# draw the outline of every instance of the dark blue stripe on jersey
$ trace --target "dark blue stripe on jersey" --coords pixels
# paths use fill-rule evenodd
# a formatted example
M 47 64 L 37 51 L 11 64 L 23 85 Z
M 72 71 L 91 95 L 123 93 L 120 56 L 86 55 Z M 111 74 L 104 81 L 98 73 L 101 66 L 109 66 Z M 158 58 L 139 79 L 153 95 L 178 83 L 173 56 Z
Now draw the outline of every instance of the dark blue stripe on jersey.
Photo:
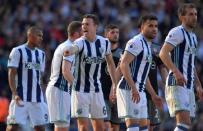
M 84 86 L 84 92 L 89 92 L 90 90 L 90 82 L 89 78 L 90 80 L 89 74 L 91 66 L 91 64 L 85 64 L 85 86 L 84 84 L 85 88 Z M 87 50 L 87 54 L 89 58 L 90 57 L 92 56 L 90 43 L 86 40 L 85 41 L 86 46 Z
M 27 78 L 28 76 L 27 81 L 27 101 L 30 102 L 31 102 L 32 94 L 32 84 L 33 74 L 33 70 L 32 69 L 28 69 L 27 72 L 28 73 Z M 32 54 L 30 50 L 26 48 L 24 49 L 26 49 L 27 57 L 28 57 L 27 61 L 31 63 L 32 63 Z
M 188 62 L 187 75 L 187 88 L 191 89 L 189 88 L 191 88 L 192 76 L 191 77 L 192 73 L 192 53 L 191 55 L 190 53 Z M 188 32 L 186 31 L 187 36 L 189 40 L 190 47 L 189 48 L 193 47 L 192 46 L 192 41 Z M 189 49 L 189 51 L 190 51 L 190 50 Z
M 173 72 L 169 73 L 168 83 L 167 84 L 168 86 L 172 86 L 176 85 L 175 79 L 173 75 Z
M 184 36 L 184 39 L 182 43 L 181 42 L 178 48 L 179 48 L 179 55 L 178 53 L 179 59 L 179 65 L 177 66 L 179 66 L 178 68 L 182 74 L 183 72 L 183 67 L 184 53 L 186 45 L 186 41 Z M 184 35 L 184 30 L 182 29 L 183 37 Z
M 63 76 L 62 71 L 62 65 L 63 59 L 61 62 L 60 68 L 60 72 L 57 80 L 55 84 L 53 85 L 63 91 L 68 92 L 68 83 Z
M 147 71 L 149 70 L 150 66 L 149 62 L 146 62 L 146 64 L 144 68 L 143 73 L 141 77 L 141 81 L 139 85 L 139 91 L 142 91 L 143 90 L 144 80 L 145 82 L 147 75 L 148 77 Z M 147 48 L 148 55 L 150 55 L 150 53 L 149 48 L 146 41 L 144 39 L 144 43 Z
M 39 77 L 40 73 L 40 69 L 38 70 L 36 70 L 37 80 L 37 88 L 36 92 L 38 93 L 36 93 L 37 97 L 36 95 L 37 101 L 37 102 L 41 102 L 41 95 L 40 82 L 39 84 L 40 78 L 39 79 L 40 75 Z M 35 51 L 36 63 L 40 65 L 39 57 L 39 53 L 38 50 Z
M 135 82 L 137 82 L 137 78 L 139 69 L 141 64 L 141 62 L 143 58 L 144 53 L 144 49 L 143 52 L 142 50 L 138 56 L 137 56 L 135 70 L 133 76 L 134 83 Z
M 78 69 L 75 69 L 75 70 L 78 70 L 74 72 L 75 76 L 77 76 L 77 80 L 76 80 L 76 86 L 75 86 L 75 90 L 78 91 L 80 90 L 80 82 L 81 82 L 81 68 L 80 68 L 80 65 L 81 65 L 81 57 L 82 57 L 82 53 L 84 49 L 84 45 L 81 51 L 79 52 L 79 54 L 75 57 L 77 62 L 77 59 L 79 59 L 79 62 L 77 66 L 78 66 Z M 78 71 L 78 74 L 75 74 L 75 73 L 77 73 L 77 71 Z M 79 57 L 79 58 L 78 58 Z
M 106 53 L 107 51 L 109 42 L 107 41 L 109 40 L 105 40 L 106 42 Z
M 98 74 L 98 71 L 100 64 L 96 64 L 95 73 L 94 71 L 93 78 L 94 80 L 95 92 L 99 92 L 99 89 L 98 84 L 99 86 L 97 78 Z M 100 50 L 99 50 L 101 46 L 101 43 L 99 39 L 97 39 L 95 43 L 97 57 L 101 57 L 102 56 Z
M 23 89 L 22 80 L 23 74 L 22 76 L 23 71 L 22 67 L 23 69 L 22 65 L 23 67 L 23 59 L 22 61 L 23 57 L 22 51 L 23 50 L 19 49 L 18 50 L 20 54 L 20 58 L 18 67 L 17 71 L 18 75 L 18 79 L 17 92 L 19 96 L 22 100 L 24 100 L 23 95 Z

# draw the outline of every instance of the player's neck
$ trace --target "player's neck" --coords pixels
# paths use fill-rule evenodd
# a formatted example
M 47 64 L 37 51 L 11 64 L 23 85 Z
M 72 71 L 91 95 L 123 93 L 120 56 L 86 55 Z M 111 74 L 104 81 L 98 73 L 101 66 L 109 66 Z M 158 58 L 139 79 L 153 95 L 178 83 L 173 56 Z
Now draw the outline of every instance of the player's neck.
M 35 46 L 31 43 L 28 41 L 26 44 L 26 45 L 29 49 L 34 50 L 35 48 Z
M 187 25 L 183 23 L 182 25 L 186 31 L 191 32 L 193 31 L 193 28 L 188 27 Z
M 118 47 L 118 43 L 111 43 L 111 50 L 113 50 L 117 48 Z
M 90 42 L 94 42 L 96 39 L 96 34 L 93 35 L 88 37 L 86 37 L 86 40 Z

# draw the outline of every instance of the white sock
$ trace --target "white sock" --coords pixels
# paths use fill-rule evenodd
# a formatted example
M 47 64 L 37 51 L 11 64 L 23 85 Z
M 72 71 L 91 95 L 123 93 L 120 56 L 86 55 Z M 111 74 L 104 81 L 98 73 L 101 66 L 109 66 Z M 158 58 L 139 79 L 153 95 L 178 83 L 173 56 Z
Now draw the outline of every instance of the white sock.
M 175 129 L 173 130 L 176 131 L 189 131 L 190 126 L 185 124 L 179 123 L 177 123 L 177 125 Z

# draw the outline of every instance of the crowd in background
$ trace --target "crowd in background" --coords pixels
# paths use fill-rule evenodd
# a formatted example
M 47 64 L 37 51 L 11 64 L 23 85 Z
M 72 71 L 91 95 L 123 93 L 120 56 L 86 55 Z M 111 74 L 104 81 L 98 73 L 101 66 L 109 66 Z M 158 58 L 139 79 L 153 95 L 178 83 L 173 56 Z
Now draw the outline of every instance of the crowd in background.
M 199 49 L 197 55 L 197 64 L 196 68 L 198 72 L 201 82 L 203 82 L 203 12 L 203 1 L 199 0 L 129 0 L 35 0 L 31 1 L 25 0 L 1 0 L 0 3 L 0 96 L 5 96 L 9 99 L 11 99 L 11 95 L 10 90 L 8 85 L 7 74 L 7 64 L 8 56 L 12 48 L 26 42 L 26 30 L 29 25 L 36 25 L 42 28 L 44 34 L 43 39 L 42 48 L 46 53 L 47 59 L 45 75 L 43 81 L 45 87 L 48 82 L 50 74 L 50 68 L 52 56 L 55 49 L 58 45 L 67 38 L 66 27 L 67 29 L 67 24 L 73 20 L 80 20 L 83 15 L 87 13 L 92 13 L 96 14 L 99 18 L 100 22 L 98 30 L 98 34 L 102 35 L 104 30 L 104 26 L 110 23 L 117 24 L 120 29 L 120 38 L 119 43 L 121 48 L 125 48 L 125 43 L 132 37 L 138 33 L 137 22 L 139 18 L 142 14 L 150 13 L 154 14 L 158 17 L 159 27 L 159 31 L 158 36 L 155 41 L 162 44 L 169 30 L 179 24 L 177 13 L 177 9 L 180 4 L 184 2 L 192 2 L 196 4 L 198 11 L 198 24 L 195 30 L 199 41 Z M 201 113 L 203 109 L 201 107 L 203 104 L 199 104 L 200 108 L 199 108 L 198 112 Z M 203 121 L 203 116 L 198 119 Z M 198 124 L 194 126 L 202 126 Z

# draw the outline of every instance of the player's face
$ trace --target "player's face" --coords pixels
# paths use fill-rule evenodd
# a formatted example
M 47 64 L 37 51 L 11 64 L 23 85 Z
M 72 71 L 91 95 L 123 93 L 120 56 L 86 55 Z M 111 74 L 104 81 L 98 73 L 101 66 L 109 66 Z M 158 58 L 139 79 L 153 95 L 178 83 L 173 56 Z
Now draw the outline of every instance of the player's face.
M 197 22 L 197 10 L 194 8 L 186 8 L 186 13 L 183 17 L 183 21 L 187 27 L 188 26 L 190 28 L 194 28 L 196 26 Z
M 84 18 L 82 22 L 82 27 L 83 35 L 88 38 L 90 38 L 96 34 L 96 30 L 97 26 L 94 22 L 93 19 L 89 18 Z
M 109 32 L 107 32 L 106 36 L 112 44 L 115 43 L 117 43 L 119 39 L 119 29 L 117 28 L 113 28 L 115 29 L 110 29 Z
M 31 33 L 30 36 L 30 40 L 33 45 L 33 46 L 38 47 L 40 46 L 43 39 L 43 35 L 42 31 L 38 31 L 34 33 Z
M 148 20 L 141 26 L 141 30 L 144 35 L 147 39 L 154 39 L 156 37 L 158 30 L 158 21 L 156 20 Z

